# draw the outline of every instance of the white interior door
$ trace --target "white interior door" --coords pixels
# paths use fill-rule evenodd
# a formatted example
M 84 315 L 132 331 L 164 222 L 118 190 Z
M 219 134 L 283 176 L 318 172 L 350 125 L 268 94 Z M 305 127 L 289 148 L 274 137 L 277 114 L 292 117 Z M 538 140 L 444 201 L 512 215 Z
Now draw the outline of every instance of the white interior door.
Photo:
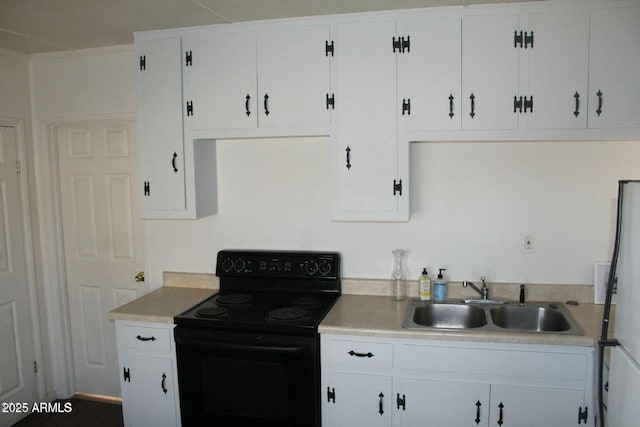
M 115 323 L 106 319 L 110 310 L 147 292 L 147 286 L 134 281 L 135 274 L 143 268 L 143 257 L 138 180 L 137 144 L 134 122 L 79 125 L 58 127 L 56 132 L 59 164 L 59 178 L 67 289 L 77 391 L 112 396 L 120 396 L 115 331 Z
M 16 132 L 14 128 L 0 126 L 0 344 L 0 402 L 6 403 L 13 402 L 27 403 L 30 412 L 31 404 L 37 400 L 37 389 L 35 367 L 34 337 L 32 327 L 25 253 L 20 195 L 18 183 Z M 26 414 L 13 409 L 3 407 L 0 413 L 0 425 L 10 425 Z

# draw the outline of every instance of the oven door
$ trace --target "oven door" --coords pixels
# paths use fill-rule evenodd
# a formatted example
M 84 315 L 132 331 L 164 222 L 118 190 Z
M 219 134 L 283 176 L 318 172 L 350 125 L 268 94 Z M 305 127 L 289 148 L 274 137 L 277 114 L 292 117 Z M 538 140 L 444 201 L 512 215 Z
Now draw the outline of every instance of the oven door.
M 253 427 L 320 426 L 319 395 L 320 368 L 319 361 L 319 340 L 317 335 L 310 337 L 296 337 L 236 332 L 224 332 L 177 326 L 175 330 L 177 361 L 182 425 L 186 427 L 193 426 L 249 426 Z

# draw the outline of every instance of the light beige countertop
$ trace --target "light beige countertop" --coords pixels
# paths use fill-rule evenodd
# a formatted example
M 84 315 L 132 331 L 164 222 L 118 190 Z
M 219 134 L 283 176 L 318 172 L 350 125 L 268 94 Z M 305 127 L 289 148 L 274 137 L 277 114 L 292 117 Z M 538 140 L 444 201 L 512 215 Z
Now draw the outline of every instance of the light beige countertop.
M 563 301 L 572 297 L 580 301 L 580 306 L 566 306 L 585 332 L 583 336 L 573 335 L 479 331 L 465 330 L 403 329 L 402 324 L 409 299 L 398 303 L 391 300 L 385 287 L 386 281 L 378 281 L 346 279 L 343 283 L 343 294 L 319 326 L 320 333 L 459 341 L 590 346 L 596 346 L 600 335 L 603 306 L 588 302 L 592 297 L 586 286 L 560 287 L 564 293 L 558 294 L 555 287 L 529 285 L 527 294 L 533 300 Z M 109 312 L 109 319 L 149 322 L 172 323 L 174 317 L 213 295 L 218 291 L 217 278 L 212 274 L 163 272 L 164 286 Z M 517 285 L 496 287 L 494 295 L 509 300 L 517 298 Z M 451 298 L 468 297 L 458 285 L 451 288 Z M 372 291 L 385 294 L 370 295 Z
M 415 338 L 422 339 L 533 344 L 583 346 L 596 346 L 599 337 L 603 306 L 590 303 L 581 303 L 577 306 L 566 306 L 576 320 L 585 331 L 585 335 L 565 335 L 549 333 L 526 333 L 477 331 L 467 330 L 438 330 L 430 329 L 418 330 L 401 328 L 407 306 L 409 300 L 397 302 L 386 296 L 360 295 L 343 294 L 319 326 L 319 333 L 343 334 L 365 336 L 374 336 L 392 338 Z
M 205 288 L 177 287 L 171 286 L 164 286 L 113 310 L 109 314 L 109 319 L 114 320 L 122 320 L 146 322 L 167 323 L 174 323 L 174 317 L 213 295 L 217 292 L 217 289 Z

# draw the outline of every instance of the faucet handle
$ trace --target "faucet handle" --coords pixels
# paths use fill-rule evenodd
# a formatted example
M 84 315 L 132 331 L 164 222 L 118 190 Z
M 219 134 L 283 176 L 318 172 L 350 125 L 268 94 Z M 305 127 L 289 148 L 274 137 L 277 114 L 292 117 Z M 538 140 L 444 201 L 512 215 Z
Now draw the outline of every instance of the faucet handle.
M 485 276 L 481 276 L 481 278 L 480 278 L 483 283 L 483 287 L 485 284 L 486 277 Z

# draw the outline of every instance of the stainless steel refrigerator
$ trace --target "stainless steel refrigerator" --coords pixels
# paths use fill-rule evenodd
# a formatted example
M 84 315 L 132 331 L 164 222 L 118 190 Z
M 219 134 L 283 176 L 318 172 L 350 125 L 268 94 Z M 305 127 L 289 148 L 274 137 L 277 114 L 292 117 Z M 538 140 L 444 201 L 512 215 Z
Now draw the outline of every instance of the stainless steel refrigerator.
M 603 406 L 602 398 L 604 384 L 602 384 L 603 358 L 606 347 L 611 347 L 611 355 L 608 385 L 608 393 L 606 417 L 600 416 L 601 426 L 613 427 L 635 427 L 640 425 L 640 181 L 625 180 L 619 182 L 617 223 L 615 241 L 609 277 L 607 283 L 607 294 L 604 310 L 602 331 L 599 349 L 600 379 L 599 393 L 601 410 Z M 614 288 L 616 289 L 616 304 L 614 317 L 611 316 L 611 299 Z M 613 338 L 608 335 L 610 317 L 614 324 Z

